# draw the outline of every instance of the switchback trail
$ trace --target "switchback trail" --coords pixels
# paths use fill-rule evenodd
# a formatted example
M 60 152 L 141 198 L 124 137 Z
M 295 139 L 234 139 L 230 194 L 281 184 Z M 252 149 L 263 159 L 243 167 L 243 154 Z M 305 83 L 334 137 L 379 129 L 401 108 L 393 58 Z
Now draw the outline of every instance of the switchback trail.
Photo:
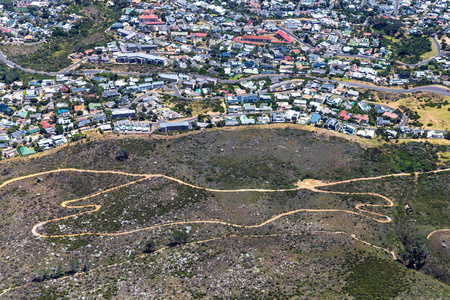
M 384 223 L 388 223 L 393 220 L 388 216 L 361 208 L 370 206 L 377 207 L 391 207 L 395 205 L 394 201 L 385 196 L 375 193 L 357 193 L 319 190 L 318 188 L 353 182 L 373 180 L 390 177 L 410 176 L 410 173 L 404 173 L 392 174 L 363 178 L 358 178 L 334 182 L 326 182 L 315 180 L 304 180 L 297 183 L 295 188 L 274 190 L 272 189 L 248 189 L 226 190 L 214 189 L 196 186 L 172 177 L 161 174 L 137 174 L 118 171 L 108 171 L 86 170 L 70 168 L 53 170 L 32 174 L 22 176 L 8 180 L 0 185 L 0 189 L 12 183 L 26 179 L 49 174 L 67 172 L 89 173 L 100 174 L 114 174 L 139 178 L 124 184 L 77 199 L 65 201 L 61 204 L 62 207 L 79 209 L 86 208 L 94 208 L 91 210 L 63 217 L 49 220 L 41 222 L 33 226 L 32 231 L 33 235 L 42 238 L 48 238 L 71 237 L 87 235 L 114 236 L 129 234 L 136 232 L 167 226 L 194 224 L 216 224 L 241 228 L 259 228 L 271 223 L 280 218 L 300 212 L 343 212 L 368 217 L 377 222 Z M 191 187 L 208 191 L 226 193 L 251 192 L 279 192 L 294 191 L 302 189 L 307 189 L 315 192 L 340 194 L 349 195 L 370 195 L 383 198 L 388 204 L 371 204 L 361 203 L 354 205 L 358 212 L 340 209 L 298 209 L 279 214 L 261 223 L 253 225 L 247 225 L 235 224 L 218 220 L 188 221 L 165 223 L 124 232 L 110 233 L 94 233 L 88 232 L 75 234 L 57 235 L 43 235 L 38 232 L 39 228 L 49 223 L 82 215 L 99 211 L 102 205 L 96 204 L 90 204 L 77 206 L 68 204 L 91 198 L 127 186 L 150 179 L 151 178 L 164 178 Z M 395 252 L 367 242 L 359 238 L 355 235 L 340 231 L 311 231 L 310 234 L 336 234 L 346 235 L 360 242 L 391 255 L 394 260 L 398 258 Z M 279 237 L 285 235 L 297 235 L 292 234 L 250 235 L 234 235 L 223 236 L 186 243 L 186 245 L 200 244 L 227 238 L 238 238 Z M 89 272 L 107 269 L 118 266 L 131 261 L 132 260 L 127 260 L 111 265 L 98 267 L 89 271 Z M 0 297 L 13 290 L 16 290 L 28 286 L 32 282 L 29 282 L 23 285 L 6 289 L 0 293 Z M 428 173 L 436 173 L 450 171 L 450 169 L 443 169 L 429 172 L 415 172 L 415 176 Z M 430 233 L 427 237 L 428 240 L 434 234 L 441 231 L 450 231 L 450 229 L 438 229 Z M 170 248 L 167 246 L 163 246 L 152 253 L 158 253 Z M 85 274 L 85 272 L 77 272 L 73 276 Z M 136 259 L 146 256 L 142 254 L 133 258 Z M 377 217 L 369 216 L 366 214 L 372 215 Z
M 358 178 L 334 182 L 326 182 L 315 180 L 306 180 L 297 182 L 296 187 L 289 189 L 243 189 L 227 190 L 207 188 L 194 185 L 172 177 L 161 174 L 137 174 L 118 171 L 109 171 L 87 170 L 69 168 L 64 169 L 59 169 L 17 177 L 4 182 L 0 186 L 2 188 L 11 183 L 25 179 L 48 174 L 66 172 L 72 172 L 102 174 L 114 174 L 134 177 L 138 177 L 139 179 L 96 193 L 81 198 L 65 201 L 61 205 L 62 207 L 75 209 L 90 208 L 94 209 L 67 216 L 53 219 L 41 222 L 33 226 L 32 230 L 32 234 L 38 237 L 46 238 L 72 237 L 89 235 L 118 236 L 163 227 L 178 225 L 197 224 L 216 224 L 240 228 L 258 228 L 269 224 L 283 217 L 302 212 L 341 212 L 368 217 L 377 222 L 382 223 L 388 223 L 393 220 L 388 216 L 365 209 L 362 207 L 390 207 L 394 206 L 394 201 L 385 196 L 376 193 L 364 192 L 356 193 L 321 190 L 317 188 L 352 182 L 374 180 L 389 177 L 411 176 L 411 173 L 404 173 L 392 174 L 363 178 Z M 98 204 L 91 204 L 78 206 L 69 204 L 88 199 L 127 186 L 146 180 L 151 178 L 164 178 L 193 188 L 220 193 L 257 192 L 279 192 L 294 191 L 302 189 L 307 189 L 315 192 L 324 193 L 350 195 L 368 195 L 378 197 L 385 200 L 388 204 L 375 204 L 359 203 L 354 206 L 357 211 L 338 209 L 299 209 L 290 211 L 276 215 L 261 223 L 253 225 L 248 225 L 236 224 L 218 220 L 202 220 L 184 221 L 165 223 L 123 232 L 109 233 L 88 232 L 72 234 L 56 235 L 46 235 L 39 233 L 39 228 L 49 223 L 71 218 L 84 214 L 96 212 L 102 207 Z M 416 172 L 415 175 L 427 173 L 435 173 L 449 171 L 450 169 L 443 169 L 429 172 Z M 429 238 L 434 232 L 427 237 Z

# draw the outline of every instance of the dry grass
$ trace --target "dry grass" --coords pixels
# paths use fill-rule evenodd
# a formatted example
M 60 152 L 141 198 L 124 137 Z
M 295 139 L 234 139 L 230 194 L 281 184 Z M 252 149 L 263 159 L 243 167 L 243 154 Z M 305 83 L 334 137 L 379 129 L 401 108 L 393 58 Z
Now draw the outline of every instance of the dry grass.
M 431 58 L 436 56 L 437 54 L 437 49 L 436 45 L 430 37 L 429 39 L 431 43 L 431 47 L 432 49 L 431 51 L 426 53 L 421 56 L 421 60 L 423 61 Z
M 438 104 L 446 101 L 450 101 L 450 97 L 449 97 L 427 92 L 423 92 L 411 94 L 406 94 L 402 96 L 395 96 L 391 94 L 387 94 L 382 92 L 373 92 L 376 98 L 379 102 L 384 103 L 394 108 L 399 108 L 401 105 L 413 111 L 417 111 L 421 118 L 418 121 L 424 124 L 425 129 L 450 130 L 450 113 L 448 110 L 450 105 L 442 105 L 442 108 L 426 106 L 426 102 Z
M 46 44 L 32 45 L 28 45 L 24 44 L 26 45 L 19 45 L 21 46 L 13 45 L 2 45 L 1 48 L 2 52 L 4 53 L 6 57 L 13 57 L 19 55 L 25 55 L 27 56 L 41 50 L 43 46 L 44 48 Z

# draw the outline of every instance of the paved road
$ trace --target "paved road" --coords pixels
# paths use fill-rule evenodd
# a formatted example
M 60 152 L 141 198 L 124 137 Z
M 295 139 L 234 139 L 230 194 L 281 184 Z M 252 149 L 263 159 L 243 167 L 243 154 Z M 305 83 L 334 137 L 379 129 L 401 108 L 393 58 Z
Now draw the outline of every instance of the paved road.
M 450 90 L 440 86 L 436 86 L 432 85 L 428 86 L 417 87 L 409 89 L 397 88 L 393 88 L 378 86 L 369 85 L 344 81 L 334 80 L 324 78 L 309 76 L 305 77 L 325 82 L 333 82 L 352 87 L 365 88 L 369 89 L 395 93 L 400 93 L 427 92 L 431 92 L 446 96 L 450 96 Z M 260 74 L 249 77 L 233 80 L 229 80 L 216 78 L 218 83 L 236 83 L 243 82 L 254 79 L 261 79 L 273 77 L 278 77 L 282 78 L 293 79 L 293 77 L 289 75 L 277 74 Z M 97 70 L 83 70 L 82 73 L 87 74 L 95 74 L 101 72 L 108 72 L 115 73 L 119 75 L 136 75 L 140 73 L 132 72 L 117 72 Z M 211 76 L 207 76 L 194 74 L 186 74 L 192 77 L 201 78 L 212 78 Z M 143 73 L 140 75 L 147 75 L 151 73 Z
M 344 85 L 388 92 L 399 93 L 409 93 L 421 91 L 431 92 L 446 96 L 450 96 L 450 90 L 437 86 L 429 86 L 417 87 L 409 89 L 396 89 L 385 87 L 368 85 L 328 79 L 316 77 L 311 77 L 317 80 L 328 82 L 336 82 Z M 40 74 L 51 76 L 54 76 L 69 73 L 71 69 L 77 66 L 87 59 L 86 58 L 64 69 L 57 72 L 49 72 L 37 71 L 25 68 L 15 63 L 8 60 L 0 50 L 0 59 L 10 67 L 13 68 L 17 68 L 29 73 Z M 287 75 L 279 74 L 260 74 L 254 76 L 233 80 L 216 79 L 219 83 L 237 83 L 247 81 L 252 79 L 256 79 L 272 77 L 282 77 L 286 78 L 290 76 Z M 81 70 L 72 72 L 88 75 L 96 74 L 101 72 L 110 73 L 114 73 L 120 75 L 149 75 L 153 73 L 122 72 L 99 70 Z M 193 74 L 188 75 L 199 78 L 211 78 L 211 76 L 205 76 Z M 438 46 L 438 53 L 443 54 Z M 299 40 L 297 36 L 289 34 Z M 289 31 L 287 31 L 288 35 Z

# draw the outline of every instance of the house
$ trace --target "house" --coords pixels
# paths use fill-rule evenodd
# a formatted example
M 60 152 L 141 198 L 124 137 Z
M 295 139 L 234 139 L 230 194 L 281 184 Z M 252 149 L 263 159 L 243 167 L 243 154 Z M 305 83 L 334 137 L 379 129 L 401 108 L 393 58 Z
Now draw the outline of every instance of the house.
M 231 105 L 229 106 L 228 107 L 228 113 L 235 113 L 242 112 L 243 110 L 243 108 L 241 106 L 237 105 Z
M 300 114 L 298 111 L 293 110 L 289 110 L 285 112 L 285 117 L 287 122 L 293 122 L 295 123 L 298 118 Z
M 332 97 L 328 99 L 327 102 L 331 107 L 338 107 L 342 101 L 342 99 L 340 98 L 336 98 Z
M 359 102 L 358 105 L 358 107 L 362 110 L 366 112 L 370 110 L 371 109 L 370 105 L 367 104 L 362 102 Z
M 77 126 L 79 127 L 77 128 L 80 128 L 85 126 L 91 123 L 90 119 L 83 119 L 85 120 L 81 120 L 79 121 Z
M 347 95 L 348 93 L 348 97 L 354 100 L 357 100 L 359 96 L 359 92 L 354 90 L 348 90 Z
M 381 127 L 390 126 L 390 122 L 391 124 L 390 120 L 386 120 L 381 117 L 380 116 L 377 120 L 377 126 Z
M 177 82 L 180 80 L 179 76 L 176 74 L 159 74 L 159 77 L 162 81 Z
M 119 97 L 120 95 L 121 94 L 114 90 L 111 90 L 107 91 L 103 91 L 102 93 L 102 97 L 106 98 L 109 97 Z
M 244 125 L 251 125 L 255 124 L 255 119 L 251 118 L 246 118 L 248 117 L 244 115 L 240 117 L 241 124 Z
M 258 102 L 258 98 L 257 95 L 250 95 L 246 96 L 243 96 L 242 99 L 243 103 L 254 103 Z M 240 96 L 241 97 L 240 95 L 238 98 L 238 100 Z
M 272 97 L 272 96 L 267 94 L 263 94 L 259 96 L 260 100 L 260 101 L 267 102 L 271 101 Z
M 80 112 L 79 111 L 83 112 L 84 108 L 84 105 L 75 105 L 74 107 L 74 111 L 76 112 Z
M 38 147 L 40 147 L 46 149 L 46 150 L 51 148 L 54 144 L 53 145 L 53 140 L 49 138 L 47 139 L 42 139 L 37 142 Z
M 369 119 L 368 115 L 366 113 L 365 115 L 355 114 L 357 115 L 353 115 L 352 118 L 359 124 L 367 124 Z
M 258 116 L 257 119 L 257 124 L 266 124 L 270 123 L 270 117 L 268 116 Z
M 13 148 L 8 149 L 2 150 L 3 154 L 4 157 L 7 158 L 11 158 L 16 156 L 17 154 L 17 149 Z
M 428 132 L 427 130 L 427 138 L 440 138 L 440 139 L 444 138 L 444 133 L 442 132 L 437 132 L 433 130 L 429 130 Z
M 34 154 L 36 153 L 34 149 L 35 148 L 29 147 L 30 148 L 24 147 L 20 147 L 19 150 L 20 155 L 24 156 Z
M 277 112 L 273 113 L 271 117 L 272 117 L 272 122 L 275 123 L 281 123 L 285 122 L 285 117 L 283 112 Z
M 106 114 L 103 113 L 101 114 L 91 116 L 94 122 L 101 123 L 106 121 Z
M 379 105 L 377 105 L 376 104 L 375 109 L 377 113 L 378 114 L 382 114 L 388 110 L 384 107 Z
M 307 106 L 307 101 L 305 100 L 300 100 L 296 99 L 295 101 L 294 99 L 293 106 L 298 107 L 304 108 L 304 110 Z
M 344 110 L 342 110 L 339 116 L 341 119 L 342 117 L 344 121 L 348 121 L 346 120 L 350 119 L 351 115 L 350 114 L 346 114 L 348 113 Z
M 368 129 L 364 130 L 359 130 L 357 133 L 357 135 L 368 139 L 372 139 L 373 138 L 375 134 L 375 130 L 371 129 Z
M 231 116 L 230 117 L 226 117 L 225 120 L 225 125 L 228 126 L 235 126 L 239 125 L 239 123 L 238 119 L 235 118 L 237 117 Z
M 340 127 L 340 124 L 338 120 L 331 118 L 325 122 L 324 127 L 325 128 L 333 130 L 338 131 Z
M 342 132 L 349 135 L 353 135 L 356 131 L 356 127 L 353 126 L 347 123 L 343 123 L 342 127 L 341 128 L 341 132 Z
M 91 113 L 95 110 L 101 109 L 102 107 L 100 103 L 89 103 L 89 110 Z
M 186 130 L 190 129 L 190 123 L 186 121 L 182 121 L 182 122 L 170 122 L 161 123 L 160 126 L 159 130 L 160 132 L 164 132 L 177 131 Z
M 61 145 L 68 142 L 67 141 L 67 140 L 63 134 L 59 134 L 61 135 L 56 135 L 52 137 L 52 139 L 53 143 L 57 146 Z
M 389 136 L 390 138 L 394 138 L 397 137 L 398 133 L 396 130 L 387 129 L 386 132 Z
M 397 114 L 387 111 L 382 114 L 383 117 L 387 117 L 391 119 L 395 119 L 394 120 L 398 118 L 399 116 Z
M 124 53 L 116 56 L 116 61 L 119 63 L 137 63 L 156 64 L 164 66 L 166 66 L 168 62 L 167 58 L 153 55 L 144 53 Z
M 410 134 L 411 130 L 409 127 L 403 126 L 399 128 L 401 129 L 400 130 L 401 134 L 405 134 L 406 135 Z

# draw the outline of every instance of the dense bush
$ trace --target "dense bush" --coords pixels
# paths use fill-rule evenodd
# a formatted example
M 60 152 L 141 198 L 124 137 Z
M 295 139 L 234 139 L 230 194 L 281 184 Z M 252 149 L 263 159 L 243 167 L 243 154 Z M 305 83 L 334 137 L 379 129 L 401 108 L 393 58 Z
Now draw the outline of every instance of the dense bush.
M 350 274 L 347 279 L 347 283 L 344 289 L 346 292 L 358 299 L 392 299 L 408 289 L 410 283 L 406 277 L 406 273 L 401 264 L 374 257 L 369 257 L 353 266 L 350 270 Z

